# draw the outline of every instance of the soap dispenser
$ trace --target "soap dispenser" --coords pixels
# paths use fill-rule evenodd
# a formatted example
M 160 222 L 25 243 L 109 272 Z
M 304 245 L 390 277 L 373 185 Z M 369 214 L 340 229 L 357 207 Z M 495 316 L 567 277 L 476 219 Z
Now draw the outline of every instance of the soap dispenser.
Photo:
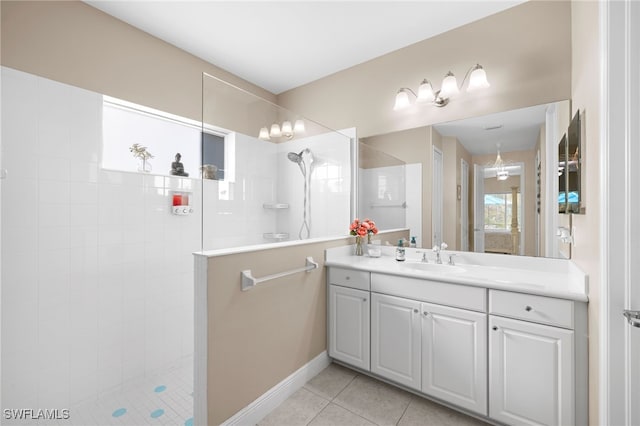
M 405 261 L 405 250 L 402 239 L 401 239 L 399 240 L 398 241 L 398 245 L 396 249 L 395 255 L 396 261 Z
M 411 236 L 410 241 L 410 248 L 415 248 L 417 247 L 416 236 Z

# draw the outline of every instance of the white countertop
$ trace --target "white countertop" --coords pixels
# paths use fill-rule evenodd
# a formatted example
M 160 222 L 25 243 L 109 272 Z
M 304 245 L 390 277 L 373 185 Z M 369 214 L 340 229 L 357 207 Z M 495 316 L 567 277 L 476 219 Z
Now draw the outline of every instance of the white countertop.
M 433 271 L 420 270 L 421 251 L 427 251 L 429 255 L 429 262 L 433 263 L 431 250 L 406 248 L 406 261 L 402 262 L 395 261 L 395 247 L 382 247 L 383 251 L 381 258 L 353 255 L 353 246 L 346 246 L 327 250 L 325 265 L 385 274 L 394 275 L 496 289 L 588 302 L 588 277 L 571 260 L 470 253 L 466 252 L 443 251 L 443 263 L 447 262 L 449 254 L 455 254 L 456 268 L 446 265 L 436 265 L 437 270 Z

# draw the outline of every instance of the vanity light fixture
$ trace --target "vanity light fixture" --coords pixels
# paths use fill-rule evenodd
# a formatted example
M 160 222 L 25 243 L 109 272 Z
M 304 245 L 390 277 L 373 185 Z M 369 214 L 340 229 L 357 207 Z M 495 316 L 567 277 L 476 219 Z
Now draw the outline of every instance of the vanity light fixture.
M 430 103 L 438 107 L 443 107 L 447 105 L 450 98 L 458 94 L 469 76 L 469 83 L 467 88 L 467 92 L 471 92 L 490 87 L 486 76 L 486 72 L 480 64 L 477 64 L 468 70 L 462 82 L 461 86 L 458 86 L 456 78 L 451 71 L 446 74 L 442 82 L 440 90 L 434 90 L 430 81 L 426 79 L 422 81 L 418 89 L 418 95 L 412 89 L 404 87 L 399 89 L 396 95 L 395 101 L 394 110 L 401 110 L 411 105 L 409 94 L 413 95 L 416 99 L 416 103 Z
M 270 140 L 273 138 L 277 139 L 278 138 L 283 137 L 287 139 L 292 139 L 297 134 L 303 134 L 305 131 L 305 124 L 303 119 L 296 119 L 293 125 L 289 120 L 283 121 L 281 125 L 277 123 L 272 124 L 270 127 L 265 126 L 260 128 L 258 138 L 264 140 Z

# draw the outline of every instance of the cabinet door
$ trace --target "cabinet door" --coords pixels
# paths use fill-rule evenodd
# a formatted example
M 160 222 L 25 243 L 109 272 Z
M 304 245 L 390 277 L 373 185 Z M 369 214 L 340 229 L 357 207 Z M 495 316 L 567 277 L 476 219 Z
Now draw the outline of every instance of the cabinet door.
M 401 298 L 372 293 L 372 302 L 371 371 L 381 376 L 403 385 L 420 390 L 420 337 L 420 302 Z
M 490 417 L 508 424 L 546 425 L 574 425 L 573 344 L 573 331 L 565 329 L 498 317 L 490 316 L 489 325 L 490 406 L 489 413 Z
M 370 370 L 370 293 L 366 291 L 330 285 L 329 290 L 329 355 L 333 358 L 365 370 Z
M 438 305 L 423 303 L 421 311 L 422 315 L 422 392 L 452 403 L 483 415 L 487 415 L 487 314 Z

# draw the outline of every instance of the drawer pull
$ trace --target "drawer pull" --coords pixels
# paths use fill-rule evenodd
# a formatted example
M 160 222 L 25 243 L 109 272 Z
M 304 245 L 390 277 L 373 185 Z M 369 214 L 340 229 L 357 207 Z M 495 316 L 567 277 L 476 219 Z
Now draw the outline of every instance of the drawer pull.
M 350 276 L 346 276 L 346 278 L 345 278 L 347 281 L 350 280 Z
M 426 311 L 422 313 L 425 315 L 423 316 L 428 316 L 429 314 L 430 313 Z
M 528 304 L 525 308 L 525 310 L 528 312 L 530 312 L 534 309 L 530 306 Z
M 418 309 L 414 309 L 413 311 L 414 313 L 418 313 Z
M 365 302 L 367 301 L 367 298 L 363 298 L 362 301 Z
M 495 332 L 496 330 L 497 332 L 498 328 L 497 326 L 493 326 L 492 328 Z

